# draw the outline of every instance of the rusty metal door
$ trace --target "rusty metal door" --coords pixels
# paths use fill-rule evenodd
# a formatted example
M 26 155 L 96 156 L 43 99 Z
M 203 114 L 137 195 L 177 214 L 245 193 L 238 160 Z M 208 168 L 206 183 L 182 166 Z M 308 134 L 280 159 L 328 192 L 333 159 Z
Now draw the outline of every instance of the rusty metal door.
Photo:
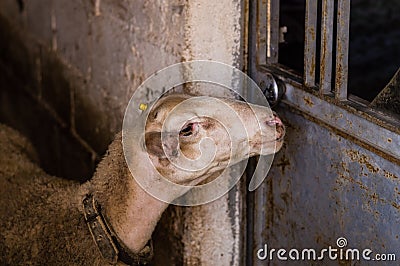
M 347 88 L 350 4 L 350 0 L 304 1 L 304 70 L 302 76 L 279 62 L 279 43 L 288 29 L 279 24 L 280 0 L 260 0 L 250 2 L 250 57 L 249 71 L 252 78 L 262 87 L 268 86 L 268 73 L 283 82 L 286 91 L 281 102 L 276 109 L 287 125 L 287 134 L 284 147 L 276 156 L 268 177 L 258 189 L 248 195 L 247 265 L 254 265 L 359 265 L 369 265 L 379 260 L 384 261 L 381 265 L 398 265 L 400 260 L 400 122 L 399 116 L 375 110 L 371 105 L 349 94 Z

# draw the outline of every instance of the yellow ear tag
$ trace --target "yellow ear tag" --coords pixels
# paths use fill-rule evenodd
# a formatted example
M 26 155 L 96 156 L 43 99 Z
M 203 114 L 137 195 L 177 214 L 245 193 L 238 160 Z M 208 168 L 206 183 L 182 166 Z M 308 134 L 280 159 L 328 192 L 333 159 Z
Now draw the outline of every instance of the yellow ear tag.
M 143 111 L 145 111 L 147 109 L 148 105 L 143 103 L 142 103 L 139 105 L 139 109 Z

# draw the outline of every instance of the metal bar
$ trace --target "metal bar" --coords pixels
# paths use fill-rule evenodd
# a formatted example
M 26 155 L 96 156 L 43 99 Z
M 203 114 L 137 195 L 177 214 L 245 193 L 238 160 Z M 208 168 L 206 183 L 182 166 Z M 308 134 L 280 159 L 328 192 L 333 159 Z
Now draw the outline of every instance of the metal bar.
M 374 122 L 369 121 L 366 119 L 350 112 L 334 104 L 327 102 L 319 97 L 300 89 L 296 88 L 289 84 L 286 84 L 286 90 L 285 97 L 282 101 L 286 104 L 295 108 L 326 124 L 339 131 L 344 132 L 359 141 L 378 150 L 382 153 L 386 154 L 400 161 L 400 148 L 400 135 L 397 133 L 382 127 Z
M 330 0 L 323 0 L 322 3 L 321 31 L 321 47 L 320 70 L 320 94 L 327 94 L 331 92 L 332 88 L 332 60 L 333 38 L 333 31 L 334 9 L 334 1 Z
M 267 27 L 267 6 L 265 2 L 265 0 L 259 0 L 258 2 L 257 0 L 256 17 L 256 35 L 257 33 L 256 45 L 257 65 L 265 65 L 267 61 Z
M 305 36 L 304 59 L 304 86 L 311 87 L 315 86 L 315 72 L 316 66 L 315 68 L 316 56 L 316 38 L 317 16 L 317 1 L 313 0 L 306 0 L 305 23 Z
M 337 21 L 337 35 L 336 58 L 336 66 L 335 89 L 335 98 L 339 100 L 346 100 L 347 98 L 348 67 L 348 56 L 349 36 L 350 4 L 350 0 L 338 0 Z
M 266 25 L 267 31 L 267 43 L 266 41 L 267 49 L 267 63 L 271 64 L 279 62 L 278 61 L 279 39 L 279 29 L 280 31 L 279 22 L 279 0 L 267 0 L 266 6 L 267 10 L 267 21 Z

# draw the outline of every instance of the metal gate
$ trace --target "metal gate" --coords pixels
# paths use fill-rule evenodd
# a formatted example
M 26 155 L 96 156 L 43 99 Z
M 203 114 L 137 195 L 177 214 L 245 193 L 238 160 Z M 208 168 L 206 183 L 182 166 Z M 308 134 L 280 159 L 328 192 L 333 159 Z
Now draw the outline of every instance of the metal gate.
M 248 195 L 247 265 L 281 265 L 290 261 L 295 265 L 368 265 L 380 260 L 386 261 L 381 265 L 398 265 L 400 258 L 400 122 L 399 116 L 375 110 L 368 102 L 350 94 L 347 90 L 350 5 L 350 0 L 304 1 L 304 25 L 303 76 L 297 74 L 292 68 L 281 63 L 279 57 L 279 47 L 286 31 L 293 30 L 280 25 L 280 0 L 259 0 L 250 2 L 250 60 L 249 71 L 252 78 L 263 88 L 270 85 L 269 73 L 281 82 L 286 91 L 277 109 L 287 126 L 286 146 L 277 154 L 268 177 L 259 189 Z

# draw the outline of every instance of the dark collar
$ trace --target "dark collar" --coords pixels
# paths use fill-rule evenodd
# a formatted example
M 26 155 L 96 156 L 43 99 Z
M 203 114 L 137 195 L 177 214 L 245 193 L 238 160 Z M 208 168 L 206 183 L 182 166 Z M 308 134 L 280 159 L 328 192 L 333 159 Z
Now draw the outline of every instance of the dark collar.
M 142 251 L 137 254 L 132 253 L 119 239 L 107 222 L 101 212 L 101 207 L 91 194 L 87 194 L 83 200 L 84 217 L 94 241 L 96 244 L 103 258 L 113 265 L 120 261 L 128 265 L 147 265 L 153 256 L 153 250 L 151 240 L 146 244 Z

